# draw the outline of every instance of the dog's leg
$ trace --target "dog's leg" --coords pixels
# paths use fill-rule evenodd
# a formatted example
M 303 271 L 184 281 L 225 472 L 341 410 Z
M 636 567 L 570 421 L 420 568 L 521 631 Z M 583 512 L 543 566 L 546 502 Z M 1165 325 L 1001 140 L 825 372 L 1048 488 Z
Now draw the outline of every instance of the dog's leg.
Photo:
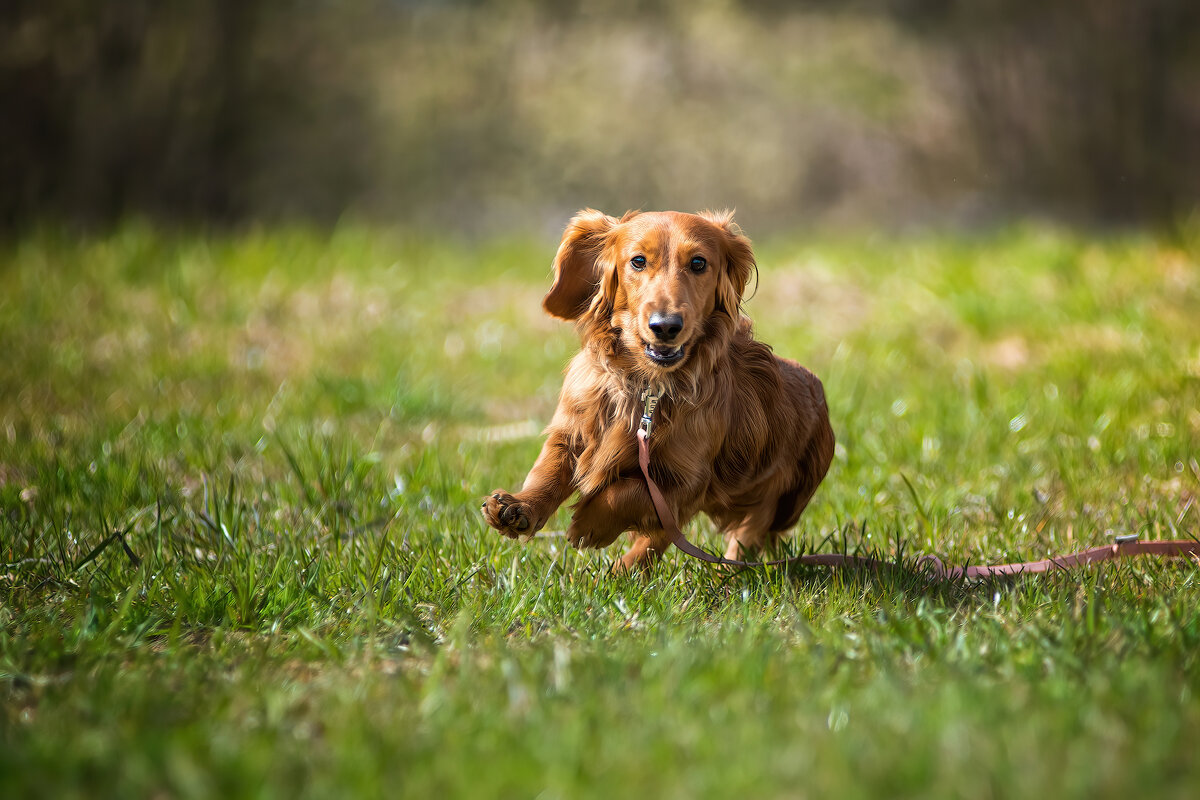
M 815 487 L 803 486 L 757 506 L 739 521 L 725 527 L 724 532 L 727 544 L 724 558 L 743 561 L 748 551 L 757 551 L 774 542 L 788 530 L 794 526 L 812 498 Z
M 724 529 L 727 543 L 725 558 L 733 560 L 742 560 L 748 551 L 755 551 L 774 542 L 795 524 L 808 505 L 814 493 L 815 487 L 805 486 L 786 492 L 782 496 L 755 508 L 741 520 Z
M 554 512 L 573 492 L 573 459 L 564 436 L 552 433 L 526 479 L 522 490 L 514 495 L 498 488 L 483 501 L 482 509 L 485 519 L 490 526 L 509 538 L 530 537 L 542 528 Z
M 613 572 L 621 572 L 634 571 L 646 568 L 657 562 L 671 545 L 670 537 L 659 528 L 648 532 L 636 532 L 633 537 L 633 541 L 630 547 L 618 561 L 613 564 Z
M 584 497 L 575 508 L 573 519 L 567 531 L 567 538 L 573 546 L 581 548 L 600 548 L 610 545 L 624 532 L 631 529 L 647 531 L 658 530 L 660 526 L 654 506 L 644 482 L 637 478 L 623 478 L 615 481 L 594 494 Z
M 760 505 L 739 521 L 725 528 L 724 533 L 727 545 L 724 557 L 731 560 L 743 560 L 749 551 L 759 550 L 766 542 L 769 536 L 774 504 Z
M 636 478 L 619 479 L 591 496 L 584 498 L 576 508 L 567 536 L 572 546 L 602 548 L 614 542 L 622 532 L 633 529 L 638 531 L 630 548 L 614 566 L 615 572 L 647 566 L 660 558 L 671 545 L 670 537 L 661 527 L 651 498 L 643 481 Z M 678 520 L 683 523 L 693 515 L 694 509 L 682 508 Z M 669 504 L 673 492 L 668 492 Z
M 600 548 L 608 546 L 627 530 L 652 524 L 648 514 L 653 515 L 653 506 L 644 484 L 639 480 L 631 478 L 617 480 L 594 493 L 583 497 L 575 507 L 574 514 L 566 533 L 568 541 L 576 548 Z

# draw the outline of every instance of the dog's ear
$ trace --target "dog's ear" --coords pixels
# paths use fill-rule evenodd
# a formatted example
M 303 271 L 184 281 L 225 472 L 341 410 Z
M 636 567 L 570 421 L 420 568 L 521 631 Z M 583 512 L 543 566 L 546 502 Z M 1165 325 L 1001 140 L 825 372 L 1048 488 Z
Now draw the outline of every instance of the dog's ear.
M 717 308 L 736 318 L 750 277 L 757 269 L 751 243 L 734 221 L 732 211 L 716 212 L 701 212 L 702 217 L 720 229 L 723 233 L 722 249 L 724 257 L 724 263 L 719 278 L 717 293 Z
M 571 220 L 565 231 L 554 261 L 554 282 L 543 301 L 543 307 L 550 315 L 566 320 L 575 320 L 587 310 L 603 278 L 603 268 L 599 261 L 607 241 L 607 235 L 618 222 L 615 218 L 592 209 L 583 209 Z

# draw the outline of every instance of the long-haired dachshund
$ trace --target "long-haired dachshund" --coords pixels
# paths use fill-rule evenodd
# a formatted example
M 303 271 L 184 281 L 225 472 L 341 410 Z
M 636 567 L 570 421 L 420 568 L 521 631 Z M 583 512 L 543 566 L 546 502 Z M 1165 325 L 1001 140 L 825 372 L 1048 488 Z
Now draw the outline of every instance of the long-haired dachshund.
M 588 208 L 570 220 L 554 261 L 554 282 L 542 304 L 551 316 L 576 322 L 583 346 L 568 366 L 556 412 L 546 431 L 547 439 L 520 492 L 495 491 L 483 502 L 483 514 L 489 525 L 510 538 L 531 537 L 574 492 L 580 493 L 566 536 L 574 547 L 605 547 L 630 530 L 634 541 L 617 566 L 626 569 L 652 562 L 670 545 L 639 469 L 635 428 L 643 410 L 640 398 L 647 385 L 663 392 L 653 432 L 651 471 L 681 526 L 702 510 L 726 534 L 728 558 L 740 558 L 743 548 L 759 548 L 795 524 L 830 466 L 835 446 L 822 386 L 811 372 L 754 339 L 750 320 L 741 313 L 742 294 L 756 265 L 750 242 L 726 213 L 631 212 L 619 219 Z

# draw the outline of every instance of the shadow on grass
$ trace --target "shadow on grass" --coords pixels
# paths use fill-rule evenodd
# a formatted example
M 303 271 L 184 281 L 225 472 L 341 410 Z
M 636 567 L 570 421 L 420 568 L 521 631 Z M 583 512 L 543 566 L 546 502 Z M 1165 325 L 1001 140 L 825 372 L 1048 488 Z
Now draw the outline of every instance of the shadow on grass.
M 968 609 L 995 605 L 1001 596 L 1015 593 L 1045 601 L 1070 600 L 1083 591 L 1144 591 L 1147 584 L 1168 589 L 1151 576 L 1188 576 L 1195 564 L 1186 558 L 1121 558 L 1110 562 L 1072 566 L 1047 571 L 964 577 L 958 569 L 988 563 L 980 560 L 951 561 L 936 553 L 914 552 L 898 528 L 887 550 L 867 544 L 867 525 L 849 522 L 830 532 L 810 549 L 803 540 L 780 540 L 776 546 L 745 556 L 768 563 L 739 567 L 709 564 L 679 552 L 629 579 L 646 583 L 681 579 L 699 588 L 713 609 L 740 592 L 743 600 L 766 593 L 781 595 L 800 589 L 804 594 L 851 596 L 867 601 L 930 601 L 948 608 Z M 810 555 L 833 556 L 847 559 L 845 563 L 802 563 L 799 558 Z M 770 563 L 795 558 L 796 563 Z

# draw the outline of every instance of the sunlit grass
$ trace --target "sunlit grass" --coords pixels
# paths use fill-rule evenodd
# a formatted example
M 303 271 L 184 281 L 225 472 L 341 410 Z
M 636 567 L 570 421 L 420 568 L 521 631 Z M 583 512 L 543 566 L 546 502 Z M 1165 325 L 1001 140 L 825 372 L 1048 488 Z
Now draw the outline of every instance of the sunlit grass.
M 834 468 L 788 546 L 878 552 L 902 564 L 877 573 L 766 570 L 731 574 L 673 556 L 644 580 L 606 575 L 611 553 L 576 553 L 552 536 L 521 547 L 488 533 L 478 517 L 479 496 L 497 486 L 516 488 L 536 455 L 575 336 L 539 312 L 554 243 L 511 241 L 467 245 L 346 226 L 330 234 L 284 229 L 215 236 L 169 235 L 135 226 L 84 240 L 45 231 L 4 246 L 0 267 L 0 789 L 6 796 L 209 795 L 746 796 L 1190 796 L 1200 778 L 1192 756 L 1200 730 L 1197 567 L 1141 561 L 1015 582 L 936 586 L 908 567 L 922 551 L 959 563 L 1041 557 L 1134 533 L 1151 538 L 1196 537 L 1200 523 L 1200 270 L 1197 247 L 1144 236 L 1099 240 L 1034 228 L 973 239 L 941 237 L 761 242 L 759 290 L 748 305 L 761 337 L 823 377 L 839 442 Z

